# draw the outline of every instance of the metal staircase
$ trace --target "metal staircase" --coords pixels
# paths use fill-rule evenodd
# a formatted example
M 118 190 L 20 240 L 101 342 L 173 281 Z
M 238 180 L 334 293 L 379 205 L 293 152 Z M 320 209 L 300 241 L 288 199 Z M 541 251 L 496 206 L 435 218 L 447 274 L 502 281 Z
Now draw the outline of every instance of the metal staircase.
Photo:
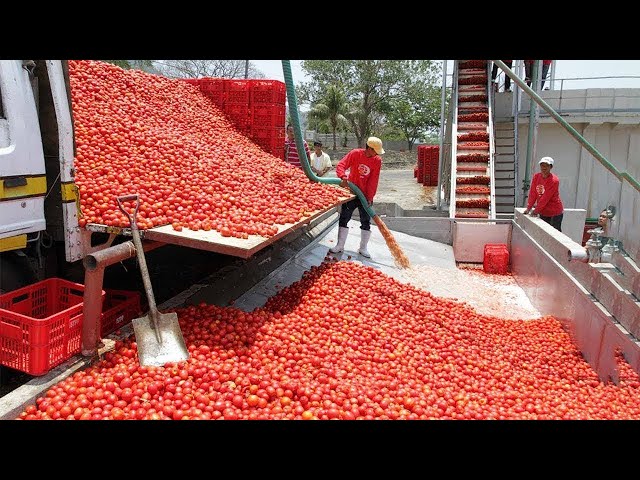
M 515 159 L 516 153 L 516 134 L 513 120 L 506 119 L 495 124 L 494 128 L 495 162 L 495 196 L 496 218 L 505 219 L 512 219 L 514 216 L 514 209 L 516 205 L 516 163 Z

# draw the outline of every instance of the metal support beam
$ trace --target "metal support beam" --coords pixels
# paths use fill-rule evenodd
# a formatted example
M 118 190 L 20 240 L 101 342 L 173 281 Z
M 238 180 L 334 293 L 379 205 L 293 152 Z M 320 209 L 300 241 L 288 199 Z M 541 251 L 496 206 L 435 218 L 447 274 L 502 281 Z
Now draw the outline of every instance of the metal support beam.
M 442 86 L 441 97 L 440 133 L 439 161 L 438 174 L 438 182 L 437 191 L 436 210 L 441 211 L 441 195 L 443 171 L 442 170 L 443 165 L 444 147 L 443 149 L 445 131 L 444 126 L 444 122 L 446 103 L 446 84 L 447 64 L 447 60 L 443 60 Z
M 102 291 L 105 267 L 137 255 L 133 241 L 128 241 L 90 254 L 83 259 L 83 264 L 85 268 L 85 285 L 83 299 L 83 320 L 81 338 L 81 354 L 90 357 L 97 355 L 100 338 L 100 328 L 102 308 Z M 158 242 L 146 242 L 142 248 L 147 252 L 165 244 Z

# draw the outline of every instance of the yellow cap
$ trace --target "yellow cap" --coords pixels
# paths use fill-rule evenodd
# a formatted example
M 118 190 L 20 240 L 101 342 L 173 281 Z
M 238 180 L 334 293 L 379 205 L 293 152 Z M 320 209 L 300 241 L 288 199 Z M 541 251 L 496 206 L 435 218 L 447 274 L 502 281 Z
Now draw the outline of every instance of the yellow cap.
M 375 137 L 369 137 L 366 143 L 369 147 L 373 148 L 378 155 L 381 155 L 385 153 L 384 148 L 383 150 L 382 142 L 379 138 Z

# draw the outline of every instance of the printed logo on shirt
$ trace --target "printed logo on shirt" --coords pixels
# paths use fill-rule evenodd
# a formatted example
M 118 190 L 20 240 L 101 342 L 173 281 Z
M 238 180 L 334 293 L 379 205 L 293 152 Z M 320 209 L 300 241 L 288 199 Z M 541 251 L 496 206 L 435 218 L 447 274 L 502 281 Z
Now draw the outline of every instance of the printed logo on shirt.
M 358 164 L 358 172 L 361 176 L 365 176 L 369 175 L 370 171 L 370 167 L 364 164 L 360 164 L 359 166 Z
M 536 192 L 537 190 L 538 195 L 543 195 L 545 191 L 545 189 L 544 185 L 540 184 L 539 183 L 536 187 Z

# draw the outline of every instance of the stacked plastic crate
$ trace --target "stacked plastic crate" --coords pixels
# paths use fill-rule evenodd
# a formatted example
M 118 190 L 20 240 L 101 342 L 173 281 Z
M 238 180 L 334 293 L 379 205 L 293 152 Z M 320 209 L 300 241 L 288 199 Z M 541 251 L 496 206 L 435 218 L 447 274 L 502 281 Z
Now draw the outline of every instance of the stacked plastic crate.
M 418 164 L 416 173 L 417 181 L 426 186 L 437 186 L 438 182 L 439 150 L 439 146 L 435 145 L 420 145 L 417 147 L 418 155 Z
M 186 82 L 193 84 L 199 85 L 201 91 L 215 102 L 214 103 L 221 109 L 224 109 L 225 103 L 225 79 L 222 78 L 206 77 L 199 79 L 185 79 Z
M 227 79 L 225 82 L 225 104 L 223 109 L 227 116 L 241 133 L 251 136 L 252 127 L 251 122 L 251 92 L 252 80 L 243 80 Z
M 199 79 L 182 79 L 187 83 L 199 85 L 201 91 L 215 102 L 218 107 L 222 109 L 238 130 L 249 137 L 267 152 L 284 159 L 285 126 L 286 110 L 286 88 L 285 83 L 277 80 L 241 80 L 207 77 Z
M 253 80 L 251 91 L 251 131 L 250 135 L 254 142 L 273 155 L 284 159 L 285 126 L 286 110 L 286 87 L 283 81 L 271 80 Z

